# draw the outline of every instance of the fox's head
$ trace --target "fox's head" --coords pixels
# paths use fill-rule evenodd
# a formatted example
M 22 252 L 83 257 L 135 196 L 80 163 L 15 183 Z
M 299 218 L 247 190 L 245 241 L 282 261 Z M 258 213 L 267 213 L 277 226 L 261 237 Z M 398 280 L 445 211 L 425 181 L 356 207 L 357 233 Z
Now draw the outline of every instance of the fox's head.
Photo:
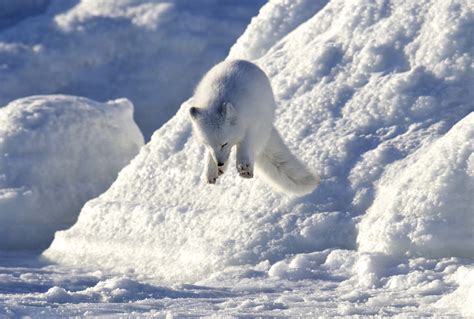
M 225 102 L 215 108 L 204 108 L 192 107 L 188 110 L 191 117 L 194 129 L 198 138 L 207 148 L 216 163 L 221 166 L 228 161 L 230 153 L 232 147 L 240 142 L 243 136 L 243 130 L 239 124 L 239 120 L 238 115 L 233 105 L 229 102 Z

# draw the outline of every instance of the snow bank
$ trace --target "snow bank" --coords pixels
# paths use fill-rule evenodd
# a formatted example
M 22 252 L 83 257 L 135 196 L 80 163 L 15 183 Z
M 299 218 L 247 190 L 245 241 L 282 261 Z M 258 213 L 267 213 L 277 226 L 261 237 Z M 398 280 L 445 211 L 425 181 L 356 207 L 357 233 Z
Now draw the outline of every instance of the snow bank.
M 474 258 L 474 177 L 474 111 L 458 123 L 445 135 L 441 138 L 388 168 L 379 183 L 374 203 L 360 223 L 358 242 L 361 251 L 403 255 L 407 253 L 416 256 L 447 257 L 451 256 Z
M 439 181 L 450 185 L 434 185 L 429 189 L 450 192 L 432 194 L 448 204 L 459 198 L 450 187 L 473 185 L 471 171 L 459 172 L 467 163 L 471 130 L 464 127 L 472 121 L 468 117 L 444 137 L 451 127 L 474 110 L 474 80 L 471 73 L 473 40 L 469 36 L 474 25 L 468 1 L 408 1 L 376 2 L 335 0 L 326 4 L 300 1 L 293 9 L 299 12 L 313 11 L 313 15 L 306 19 L 291 15 L 293 2 L 272 1 L 253 22 L 244 38 L 250 53 L 246 54 L 242 45 L 232 57 L 258 56 L 267 50 L 256 62 L 271 78 L 278 106 L 275 125 L 293 152 L 323 178 L 317 191 L 299 199 L 274 192 L 257 178 L 245 180 L 238 177 L 233 166 L 215 186 L 203 183 L 204 150 L 193 137 L 185 103 L 175 117 L 161 128 L 105 194 L 85 205 L 76 224 L 71 229 L 59 233 L 45 255 L 53 260 L 69 264 L 84 264 L 149 275 L 159 281 L 198 281 L 228 267 L 265 262 L 276 265 L 288 256 L 342 248 L 352 250 L 357 248 L 357 225 L 368 208 L 382 202 L 388 195 L 374 187 L 383 176 L 383 185 L 406 185 L 398 200 L 405 201 L 424 184 L 409 179 L 417 174 L 426 182 L 431 182 L 434 173 L 443 173 Z M 454 208 L 445 206 L 442 210 L 432 211 L 425 219 L 411 218 L 407 229 L 415 229 L 420 219 L 428 229 L 415 230 L 428 247 L 404 246 L 420 255 L 461 256 L 468 252 L 465 247 L 449 252 L 448 248 L 459 244 L 471 222 L 459 220 L 470 216 L 468 212 L 458 212 L 447 220 L 453 239 L 444 246 L 440 242 L 448 233 L 436 238 L 430 235 Z M 379 277 L 395 274 L 379 272 L 386 264 L 398 265 L 401 240 L 378 258 L 361 258 L 355 273 L 368 278 L 372 272 Z M 265 30 L 264 25 L 279 15 L 283 6 L 295 22 L 286 22 L 286 30 L 273 38 L 274 45 L 263 43 L 259 32 L 253 37 L 250 30 Z M 277 277 L 313 278 L 312 271 L 293 273 L 289 262 L 285 262 L 271 271 Z M 393 171 L 385 170 L 391 164 L 408 165 L 419 153 L 418 171 L 402 171 L 403 180 Z M 433 160 L 436 150 L 457 150 L 465 152 L 436 161 L 425 171 L 423 164 Z M 316 255 L 300 262 L 318 266 L 320 262 Z M 417 214 L 434 207 L 434 203 L 416 210 Z M 386 305 L 387 301 L 373 299 L 373 304 Z M 382 211 L 374 206 L 369 216 Z M 462 146 L 448 146 L 456 141 L 462 141 Z M 461 209 L 470 202 L 455 205 Z M 358 237 L 366 236 L 364 227 Z M 390 240 L 398 241 L 395 233 Z
M 133 108 L 132 104 L 124 99 L 112 101 L 104 104 L 83 98 L 56 95 L 58 96 L 37 96 L 17 100 L 0 109 L 0 249 L 44 249 L 50 244 L 56 230 L 68 228 L 76 221 L 78 213 L 85 202 L 107 189 L 116 177 L 119 170 L 129 162 L 143 144 L 143 138 L 132 118 Z
M 73 1 L 22 1 L 14 5 L 14 1 L 8 1 L 8 5 L 3 12 L 3 1 L 0 2 L 0 105 L 4 104 L 16 98 L 32 95 L 58 93 L 77 95 L 101 101 L 123 97 L 130 99 L 135 104 L 135 119 L 147 138 L 176 112 L 180 104 L 192 94 L 193 87 L 208 68 L 226 56 L 229 48 L 243 31 L 251 16 L 256 14 L 264 0 L 226 1 L 214 0 L 184 1 L 136 1 L 120 0 L 116 1 L 77 0 Z M 30 19 L 20 21 L 25 13 Z

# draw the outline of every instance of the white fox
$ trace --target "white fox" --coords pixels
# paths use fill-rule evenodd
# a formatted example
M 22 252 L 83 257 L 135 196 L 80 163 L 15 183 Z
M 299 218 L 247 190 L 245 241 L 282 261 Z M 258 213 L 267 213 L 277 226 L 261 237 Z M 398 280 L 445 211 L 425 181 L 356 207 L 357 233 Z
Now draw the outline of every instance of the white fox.
M 261 69 L 251 62 L 240 60 L 222 62 L 214 67 L 206 74 L 197 87 L 193 100 L 193 105 L 189 110 L 194 129 L 198 138 L 207 148 L 206 178 L 208 183 L 215 183 L 218 177 L 225 172 L 232 147 L 236 145 L 236 162 L 237 170 L 241 177 L 252 178 L 254 173 L 254 165 L 259 173 L 272 185 L 280 190 L 297 195 L 302 195 L 312 192 L 319 183 L 319 178 L 314 175 L 290 152 L 273 125 L 275 102 L 269 79 Z

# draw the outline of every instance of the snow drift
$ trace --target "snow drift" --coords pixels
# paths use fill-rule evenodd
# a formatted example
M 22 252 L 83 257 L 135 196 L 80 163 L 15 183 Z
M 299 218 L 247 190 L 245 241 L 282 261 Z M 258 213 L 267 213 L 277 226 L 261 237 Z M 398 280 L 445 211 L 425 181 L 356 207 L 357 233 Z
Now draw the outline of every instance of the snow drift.
M 427 256 L 437 258 L 454 256 L 474 259 L 474 178 L 474 111 L 458 123 L 445 135 L 434 142 L 388 168 L 380 181 L 374 203 L 362 220 L 358 240 L 360 250 L 402 255 L 408 253 L 415 256 Z
M 45 256 L 59 262 L 134 271 L 161 281 L 196 281 L 232 266 L 265 262 L 276 265 L 287 256 L 341 248 L 355 251 L 358 237 L 363 253 L 360 258 L 351 258 L 356 274 L 371 287 L 373 273 L 380 277 L 396 273 L 400 254 L 409 253 L 419 256 L 453 256 L 474 257 L 465 246 L 472 215 L 467 197 L 472 186 L 472 117 L 474 94 L 471 64 L 473 56 L 473 18 L 468 1 L 383 1 L 377 2 L 336 0 L 328 2 L 299 1 L 293 8 L 290 1 L 272 1 L 264 7 L 232 50 L 232 58 L 259 57 L 256 62 L 271 78 L 278 106 L 275 125 L 296 155 L 323 177 L 317 192 L 300 198 L 275 193 L 258 179 L 244 180 L 229 172 L 215 186 L 202 183 L 203 150 L 192 136 L 186 102 L 176 115 L 157 132 L 106 193 L 85 205 L 76 224 L 70 230 L 59 232 Z M 279 16 L 282 7 L 287 9 L 291 20 L 268 42 L 262 43 L 265 26 Z M 411 278 L 391 282 L 402 291 L 410 285 Z M 390 220 L 407 216 L 401 227 L 387 227 Z M 292 10 L 304 11 L 306 7 L 312 15 L 303 19 L 292 15 Z M 402 263 L 401 269 L 416 269 L 419 261 Z M 437 152 L 457 152 L 436 160 Z M 443 223 L 450 225 L 445 232 L 437 233 Z M 286 273 L 274 267 L 270 275 Z M 441 244 L 448 234 L 454 234 L 448 243 Z M 460 199 L 464 201 L 455 207 L 448 206 Z M 387 185 L 400 195 L 393 197 Z M 452 187 L 466 187 L 455 193 Z M 434 196 L 425 205 L 425 196 Z M 409 240 L 419 240 L 424 247 Z M 356 227 L 362 218 L 360 232 Z
M 0 249 L 44 249 L 51 243 L 55 230 L 68 228 L 74 223 L 81 208 L 86 201 L 97 196 L 109 187 L 116 177 L 119 170 L 127 164 L 138 152 L 143 143 L 143 138 L 133 119 L 133 105 L 125 99 L 111 101 L 104 104 L 83 98 L 56 95 L 58 96 L 37 96 L 17 100 L 0 109 Z
M 0 106 L 16 98 L 32 95 L 58 93 L 84 96 L 101 101 L 125 97 L 133 101 L 135 108 L 135 119 L 147 138 L 177 111 L 180 104 L 192 94 L 193 87 L 208 68 L 225 57 L 230 46 L 243 31 L 252 16 L 256 14 L 264 0 L 226 1 L 215 0 L 133 1 L 124 0 L 110 1 L 82 0 L 64 1 L 40 1 L 0 1 L 0 102 Z

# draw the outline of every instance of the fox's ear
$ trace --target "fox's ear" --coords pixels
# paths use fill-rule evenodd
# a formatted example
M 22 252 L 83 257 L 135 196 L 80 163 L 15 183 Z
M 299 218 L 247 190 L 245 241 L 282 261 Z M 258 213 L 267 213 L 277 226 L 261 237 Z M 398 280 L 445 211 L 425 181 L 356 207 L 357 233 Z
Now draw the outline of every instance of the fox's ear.
M 223 102 L 220 109 L 221 116 L 226 119 L 231 120 L 236 117 L 236 112 L 234 107 L 232 103 L 228 102 Z
M 196 119 L 198 119 L 201 115 L 201 111 L 196 107 L 190 107 L 189 109 L 189 113 L 191 117 L 191 118 Z

